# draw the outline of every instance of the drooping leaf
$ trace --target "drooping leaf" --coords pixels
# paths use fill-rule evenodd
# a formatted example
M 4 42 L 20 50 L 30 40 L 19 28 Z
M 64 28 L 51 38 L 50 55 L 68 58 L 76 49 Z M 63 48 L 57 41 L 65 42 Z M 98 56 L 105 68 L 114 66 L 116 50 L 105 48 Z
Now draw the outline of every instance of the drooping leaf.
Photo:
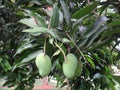
M 53 27 L 58 26 L 59 22 L 59 10 L 57 6 L 56 7 L 56 3 L 53 7 L 53 11 L 52 16 L 50 22 L 50 26 Z
M 70 15 L 69 10 L 65 2 L 63 1 L 65 0 L 60 0 L 60 3 L 64 13 L 64 15 L 67 25 L 69 25 L 70 21 Z
M 53 31 L 48 29 L 49 28 L 39 27 L 33 27 L 35 28 L 23 30 L 23 32 L 28 32 L 33 35 L 35 34 L 36 35 L 40 35 L 41 33 L 45 33 L 50 35 L 55 38 L 56 37 Z

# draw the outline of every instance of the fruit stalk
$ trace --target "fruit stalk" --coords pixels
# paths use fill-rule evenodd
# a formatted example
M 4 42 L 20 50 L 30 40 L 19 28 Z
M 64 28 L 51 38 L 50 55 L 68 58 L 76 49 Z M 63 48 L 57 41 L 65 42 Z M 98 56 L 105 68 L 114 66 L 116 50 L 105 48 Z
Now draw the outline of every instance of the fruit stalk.
M 55 44 L 59 49 L 62 53 L 64 57 L 64 59 L 67 63 L 67 60 L 64 52 L 61 48 L 56 42 Z

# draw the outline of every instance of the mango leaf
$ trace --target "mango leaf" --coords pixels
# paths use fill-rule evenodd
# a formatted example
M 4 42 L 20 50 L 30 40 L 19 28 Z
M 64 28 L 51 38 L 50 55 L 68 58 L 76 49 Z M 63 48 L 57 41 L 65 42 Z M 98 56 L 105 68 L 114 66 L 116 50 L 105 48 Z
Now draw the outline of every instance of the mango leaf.
M 108 18 L 105 16 L 100 17 L 89 29 L 85 32 L 85 38 L 88 38 L 93 34 L 105 23 L 106 23 L 107 20 L 108 22 Z
M 114 21 L 109 24 L 108 23 L 108 27 L 119 26 L 120 24 L 120 20 L 116 20 Z
M 70 15 L 69 10 L 67 6 L 64 1 L 65 0 L 60 0 L 60 3 L 64 13 L 64 15 L 67 25 L 69 25 L 70 21 Z
M 118 28 L 117 28 L 113 30 L 108 30 L 110 29 L 106 30 L 102 35 L 102 38 L 107 38 L 105 37 L 114 36 L 112 35 L 116 34 L 120 33 L 120 29 Z
M 95 65 L 93 61 L 92 57 L 88 56 L 90 55 L 85 55 L 85 57 L 90 64 L 91 64 L 94 69 L 95 67 Z
M 78 46 L 80 47 L 84 47 L 84 48 L 88 47 L 93 44 L 94 40 L 108 27 L 102 25 L 108 20 L 107 17 L 103 16 L 99 18 L 87 31 L 86 29 L 86 33 L 85 31 L 82 38 L 80 37 L 82 39 L 79 39 Z
M 114 80 L 118 82 L 119 84 L 120 82 L 120 76 L 112 76 Z
M 51 38 L 50 37 L 49 42 L 52 46 L 54 41 L 54 40 L 55 39 Z
M 28 55 L 20 62 L 15 64 L 15 67 L 14 65 L 13 70 L 18 67 L 22 66 L 26 63 L 27 63 L 36 58 L 36 56 L 40 53 L 44 51 L 40 50 L 37 50 L 39 51 L 35 51 Z
M 89 5 L 82 9 L 77 11 L 74 13 L 73 12 L 72 18 L 78 19 L 81 18 L 86 15 L 90 13 L 94 10 L 96 10 L 94 9 L 98 6 L 99 2 L 94 2 L 94 3 Z
M 60 54 L 61 51 L 59 49 L 52 55 L 55 56 L 57 55 Z
M 114 38 L 112 40 L 111 37 L 110 37 L 106 39 L 95 43 L 92 45 L 93 46 L 89 48 L 88 51 L 94 50 L 101 47 L 110 43 Z
M 46 26 L 45 22 L 41 17 L 41 16 L 36 13 L 35 13 L 31 11 L 30 12 L 29 14 L 33 17 L 35 18 L 37 24 L 42 27 L 47 27 L 47 24 Z
M 50 23 L 50 26 L 53 27 L 58 26 L 59 20 L 59 10 L 57 6 L 56 7 L 56 3 L 53 7 L 53 11 Z
M 24 18 L 26 19 L 21 19 L 19 22 L 24 24 L 30 27 L 37 27 L 38 26 L 33 18 Z
M 2 60 L 0 64 L 6 73 L 9 69 L 10 71 L 12 68 L 10 64 L 7 59 L 3 59 L 5 60 Z
M 23 32 L 28 32 L 33 35 L 35 34 L 36 36 L 36 34 L 39 35 L 42 33 L 46 33 L 50 35 L 55 38 L 55 35 L 52 30 L 47 29 L 49 28 L 39 27 L 33 27 L 35 28 L 23 30 Z
M 22 52 L 27 49 L 32 48 L 33 48 L 38 45 L 27 44 L 25 45 L 24 45 L 18 48 L 14 56 L 17 54 L 21 53 Z
M 86 46 L 87 47 L 88 47 L 93 44 L 95 39 L 108 27 L 103 26 L 101 27 L 89 38 L 88 39 Z
M 71 42 L 69 39 L 65 38 L 63 38 L 62 41 L 63 43 L 67 43 Z

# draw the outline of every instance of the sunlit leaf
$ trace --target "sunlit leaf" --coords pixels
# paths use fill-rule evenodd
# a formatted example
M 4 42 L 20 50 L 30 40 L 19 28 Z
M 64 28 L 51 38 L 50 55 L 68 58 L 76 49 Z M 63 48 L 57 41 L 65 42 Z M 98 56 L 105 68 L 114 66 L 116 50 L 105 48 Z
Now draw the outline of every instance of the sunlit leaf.
M 35 34 L 40 35 L 42 33 L 46 33 L 50 35 L 55 38 L 55 35 L 52 30 L 47 29 L 49 28 L 39 27 L 33 27 L 35 28 L 23 30 L 23 32 L 28 32 L 32 34 Z
M 95 64 L 92 58 L 93 57 L 88 56 L 90 55 L 85 55 L 85 56 L 87 60 L 92 66 L 94 68 L 95 68 Z

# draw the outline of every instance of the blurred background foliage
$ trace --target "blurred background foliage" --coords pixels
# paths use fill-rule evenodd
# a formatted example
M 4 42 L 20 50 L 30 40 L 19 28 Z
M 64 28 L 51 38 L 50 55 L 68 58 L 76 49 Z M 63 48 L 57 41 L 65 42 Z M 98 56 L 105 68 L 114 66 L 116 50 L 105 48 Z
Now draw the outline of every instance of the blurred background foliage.
M 111 66 L 114 65 L 120 68 L 120 50 L 115 47 L 119 45 L 120 41 L 118 38 L 120 37 L 120 7 L 119 0 L 106 0 L 102 1 L 94 0 L 23 0 L 0 0 L 0 78 L 4 78 L 6 81 L 3 86 L 7 86 L 10 87 L 14 86 L 16 90 L 30 90 L 34 87 L 35 79 L 41 78 L 36 67 L 35 62 L 35 58 L 39 53 L 43 52 L 44 42 L 46 41 L 46 54 L 50 56 L 52 60 L 53 67 L 50 74 L 49 73 L 49 78 L 54 77 L 57 81 L 57 85 L 63 86 L 68 84 L 64 81 L 66 78 L 63 73 L 62 68 L 62 64 L 64 59 L 62 54 L 57 47 L 55 43 L 63 50 L 65 54 L 69 53 L 69 52 L 73 53 L 77 56 L 78 60 L 82 61 L 83 66 L 82 68 L 82 72 L 77 74 L 75 78 L 69 80 L 69 87 L 73 90 L 120 90 L 119 82 L 120 84 L 120 75 L 115 75 L 113 71 Z

